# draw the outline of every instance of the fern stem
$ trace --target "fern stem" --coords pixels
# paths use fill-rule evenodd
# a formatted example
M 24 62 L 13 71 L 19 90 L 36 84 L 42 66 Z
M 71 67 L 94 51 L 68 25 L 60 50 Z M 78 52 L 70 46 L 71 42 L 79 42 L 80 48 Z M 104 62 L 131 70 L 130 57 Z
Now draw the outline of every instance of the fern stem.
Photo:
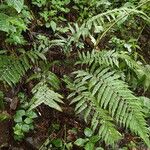
M 131 13 L 132 13 L 131 9 L 129 13 L 127 13 L 119 18 L 113 23 L 104 31 L 102 35 L 101 34 L 99 35 L 95 44 L 94 49 L 96 49 L 101 40 L 112 27 L 118 22 L 125 17 Z M 146 4 L 146 3 L 150 2 L 150 0 L 146 1 L 136 7 L 135 10 Z M 106 14 L 107 14 L 107 13 L 106 12 Z
M 125 15 L 119 18 L 113 23 L 104 31 L 102 35 L 100 33 L 95 44 L 94 49 L 96 49 L 101 40 L 112 27 L 123 18 L 125 17 Z

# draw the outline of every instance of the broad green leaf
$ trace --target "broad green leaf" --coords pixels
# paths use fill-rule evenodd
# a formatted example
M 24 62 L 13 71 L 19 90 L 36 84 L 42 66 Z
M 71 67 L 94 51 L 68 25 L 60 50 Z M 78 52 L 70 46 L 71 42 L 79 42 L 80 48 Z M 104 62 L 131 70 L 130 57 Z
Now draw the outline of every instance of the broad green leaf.
M 58 139 L 54 139 L 52 142 L 53 145 L 58 148 L 63 146 L 63 143 L 61 139 L 59 137 Z
M 85 150 L 94 150 L 94 144 L 90 142 L 88 142 L 85 146 Z
M 17 135 L 24 135 L 22 131 L 20 130 L 16 130 L 13 132 Z
M 78 139 L 73 143 L 78 146 L 83 147 L 84 145 L 88 140 L 89 139 L 84 139 L 80 138 Z
M 85 136 L 90 137 L 92 136 L 93 132 L 90 128 L 85 128 L 84 132 Z
M 30 124 L 34 121 L 30 118 L 27 118 L 23 121 L 27 124 Z
M 14 121 L 18 123 L 21 122 L 22 122 L 22 117 L 17 115 L 16 117 L 15 115 Z
M 21 130 L 22 128 L 22 123 L 18 123 L 15 125 L 16 126 L 12 128 L 15 130 Z
M 29 125 L 25 124 L 23 126 L 22 124 L 22 129 L 24 132 L 28 132 L 30 130 Z
M 18 110 L 16 114 L 16 116 L 21 116 L 21 117 L 25 115 L 25 110 Z
M 105 150 L 101 147 L 97 147 L 96 150 Z
M 46 83 L 45 82 L 41 82 L 37 84 L 32 90 L 32 92 L 34 95 L 30 103 L 30 107 L 29 110 L 31 110 L 37 107 L 41 104 L 43 103 L 49 106 L 50 107 L 55 109 L 59 111 L 62 111 L 61 107 L 57 104 L 59 103 L 63 103 L 64 102 L 60 99 L 64 98 L 59 94 L 50 89 Z
M 36 118 L 37 116 L 37 114 L 35 112 L 31 111 L 27 111 L 26 113 L 26 117 L 27 116 L 32 119 L 32 118 Z
M 6 112 L 2 112 L 1 114 L 0 112 L 0 122 L 5 120 L 9 118 L 9 116 Z

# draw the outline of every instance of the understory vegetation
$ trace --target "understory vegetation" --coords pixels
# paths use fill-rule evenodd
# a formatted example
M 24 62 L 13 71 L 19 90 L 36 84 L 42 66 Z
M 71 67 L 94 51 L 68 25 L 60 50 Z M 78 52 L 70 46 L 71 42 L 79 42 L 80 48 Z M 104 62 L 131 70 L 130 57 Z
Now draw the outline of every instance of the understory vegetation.
M 19 148 L 27 150 L 31 149 L 48 150 L 124 150 L 137 149 L 142 150 L 150 148 L 150 63 L 150 15 L 150 0 L 64 0 L 1 0 L 0 5 L 0 95 L 0 149 L 7 149 Z M 38 139 L 37 144 L 33 142 Z M 8 132 L 5 136 L 5 130 Z

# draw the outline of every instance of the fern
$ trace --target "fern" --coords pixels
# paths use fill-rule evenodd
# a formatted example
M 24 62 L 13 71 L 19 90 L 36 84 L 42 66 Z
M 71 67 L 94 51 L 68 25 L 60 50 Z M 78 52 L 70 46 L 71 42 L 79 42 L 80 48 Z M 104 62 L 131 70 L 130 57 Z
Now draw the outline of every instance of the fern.
M 138 70 L 136 69 L 142 69 L 142 65 L 139 64 L 133 59 L 128 55 L 129 54 L 123 51 L 118 52 L 114 50 L 105 51 L 107 50 L 99 51 L 94 51 L 94 49 L 91 53 L 89 52 L 83 53 L 85 52 L 80 53 L 79 51 L 78 55 L 79 53 L 79 58 L 80 60 L 75 64 L 86 64 L 90 66 L 93 64 L 102 65 L 113 67 L 121 68 L 120 67 L 121 63 L 124 62 L 128 68 L 129 67 L 131 70 L 136 71 Z
M 36 60 L 39 58 L 41 58 L 45 60 L 45 59 L 44 55 L 35 51 L 29 51 L 17 57 L 12 55 L 8 56 L 4 55 L 0 55 L 0 80 L 7 82 L 10 86 L 12 86 L 19 82 L 22 77 L 24 76 L 28 69 L 30 69 L 32 67 L 31 62 L 34 63 L 35 63 L 35 59 Z
M 32 92 L 34 95 L 30 103 L 30 107 L 29 110 L 33 109 L 42 104 L 42 103 L 49 106 L 50 107 L 55 109 L 59 111 L 62 111 L 61 107 L 56 103 L 63 103 L 62 99 L 61 101 L 62 97 L 60 94 L 59 94 L 55 92 L 51 89 L 48 86 L 46 82 L 42 81 L 36 85 L 32 90 Z
M 30 67 L 29 63 L 27 63 L 29 62 L 25 60 L 21 60 L 21 61 L 10 56 L 3 56 L 1 57 L 0 58 L 0 78 L 2 81 L 6 81 L 11 87 L 14 84 L 18 83 L 20 79 Z
M 95 45 L 94 47 L 95 49 L 98 45 L 100 41 L 107 33 L 109 31 L 117 24 L 119 24 L 119 25 L 123 23 L 127 20 L 129 16 L 136 16 L 140 17 L 145 20 L 145 21 L 149 23 L 150 17 L 142 11 L 138 10 L 137 9 L 144 5 L 145 5 L 149 2 L 149 0 L 142 3 L 138 6 L 135 8 L 131 8 L 123 7 L 111 10 L 108 11 L 97 15 L 89 19 L 86 23 L 86 27 L 90 30 L 94 27 L 94 31 L 103 34 L 99 34 L 99 35 L 95 43 L 93 44 Z M 111 23 L 110 24 L 110 25 L 107 24 Z
M 14 1 L 10 0 L 6 0 L 6 1 L 8 5 L 9 6 L 14 7 L 12 8 L 16 9 L 16 10 L 19 14 L 23 8 L 24 4 L 24 0 L 12 0 Z
M 106 20 L 109 22 L 116 21 L 119 19 L 117 18 L 123 19 L 127 18 L 130 15 L 134 15 L 134 14 L 138 15 L 137 14 L 143 18 L 147 20 L 145 21 L 149 21 L 149 17 L 142 11 L 140 11 L 134 8 L 133 9 L 125 7 L 120 8 L 111 10 L 108 11 L 97 15 L 91 18 L 87 21 L 87 25 L 89 28 L 93 25 L 95 26 L 93 27 L 101 26 L 105 26 Z
M 92 52 L 91 55 L 88 51 L 86 56 L 84 53 L 79 55 L 81 59 L 80 63 L 87 64 L 90 68 L 86 70 L 80 70 L 73 73 L 77 74 L 73 86 L 75 91 L 68 98 L 75 96 L 70 104 L 76 103 L 76 107 L 75 109 L 76 113 L 84 113 L 85 121 L 89 120 L 92 128 L 97 130 L 101 138 L 108 144 L 112 145 L 121 138 L 120 134 L 115 127 L 114 123 L 118 124 L 124 127 L 128 128 L 134 133 L 140 136 L 145 142 L 150 147 L 149 134 L 146 122 L 144 118 L 143 110 L 139 101 L 139 98 L 133 95 L 132 91 L 130 91 L 128 86 L 125 82 L 121 80 L 119 73 L 115 71 L 114 66 L 118 67 L 119 61 L 119 55 L 113 51 L 112 52 L 108 51 L 109 52 L 105 51 L 101 52 Z
M 129 8 L 125 7 L 117 8 L 112 10 L 108 10 L 108 11 L 97 15 L 91 18 L 87 21 L 86 26 L 90 28 L 88 29 L 91 29 L 92 25 L 96 28 L 96 27 L 100 26 L 104 27 L 107 20 L 108 23 L 109 22 L 114 22 L 118 23 L 118 21 L 122 20 L 124 22 L 127 18 L 128 16 L 133 15 L 137 15 L 141 17 L 147 21 L 148 23 L 149 21 L 149 16 L 148 16 L 142 11 L 136 9 L 138 8 L 145 4 L 146 3 L 150 2 L 148 1 L 146 2 L 145 2 L 141 4 L 135 8 Z
M 79 58 L 80 60 L 75 64 L 86 64 L 90 66 L 94 63 L 95 64 L 103 65 L 104 64 L 108 66 L 113 66 L 111 67 L 115 66 L 119 67 L 119 60 L 118 53 L 114 51 L 108 51 L 104 50 L 99 52 L 93 51 L 91 53 L 89 52 L 83 53 L 85 52 L 80 53 L 79 51 L 78 55 L 79 53 Z
M 90 66 L 91 67 L 95 65 L 95 66 L 99 65 L 103 65 L 111 67 L 117 70 L 120 70 L 121 67 L 123 73 L 124 70 L 124 72 L 129 71 L 130 73 L 132 72 L 134 73 L 133 76 L 135 78 L 143 84 L 145 91 L 149 90 L 150 84 L 149 75 L 150 69 L 149 65 L 143 66 L 145 65 L 140 62 L 137 62 L 133 59 L 132 58 L 127 52 L 122 51 L 118 52 L 113 50 L 109 51 L 104 50 L 102 51 L 98 51 L 86 52 L 79 53 L 78 52 L 80 60 L 75 64 L 80 64 L 84 65 L 85 64 Z M 123 66 L 125 67 L 122 67 Z
M 73 43 L 78 49 L 79 47 L 79 49 L 84 47 L 84 44 L 81 42 L 80 41 L 81 36 L 84 40 L 89 34 L 89 31 L 87 27 L 85 27 L 85 24 L 83 24 L 80 26 L 76 23 L 74 23 L 71 27 L 71 24 L 67 25 L 69 26 L 68 29 L 71 33 L 71 37 L 70 35 L 66 35 L 69 37 L 65 38 L 67 37 L 63 38 L 65 37 L 58 35 L 58 39 L 52 40 L 51 39 L 50 44 L 51 48 L 53 46 L 60 46 L 66 54 L 70 52 L 71 50 L 72 52 L 72 47 Z
M 101 138 L 103 140 L 108 144 L 114 145 L 114 143 L 121 139 L 121 135 L 117 130 L 115 125 L 113 122 L 113 118 L 109 115 L 108 111 L 103 109 L 104 108 L 99 107 L 98 101 L 95 98 L 89 90 L 83 85 L 84 86 L 77 87 L 76 88 L 77 93 L 73 93 L 78 95 L 72 100 L 71 104 L 76 103 L 77 103 L 75 108 L 76 114 L 83 113 L 84 113 L 84 119 L 87 123 L 89 118 L 90 120 L 91 124 L 91 128 L 93 129 L 94 132 L 96 130 Z M 75 83 L 78 86 L 79 82 Z M 82 91 L 82 90 L 86 90 L 87 91 Z M 71 96 L 68 97 L 71 98 Z M 91 117 L 92 116 L 94 117 Z
M 57 104 L 59 103 L 63 103 L 64 102 L 60 99 L 64 98 L 61 95 L 54 91 L 55 90 L 59 90 L 60 88 L 60 81 L 57 76 L 53 73 L 49 71 L 49 66 L 46 70 L 46 68 L 43 69 L 43 72 L 39 72 L 32 75 L 28 78 L 27 82 L 28 82 L 35 79 L 39 81 L 39 82 L 32 90 L 33 97 L 29 105 L 30 105 L 30 110 L 35 108 L 42 104 L 42 103 L 49 106 L 50 107 L 55 109 L 59 111 L 62 111 L 61 107 Z

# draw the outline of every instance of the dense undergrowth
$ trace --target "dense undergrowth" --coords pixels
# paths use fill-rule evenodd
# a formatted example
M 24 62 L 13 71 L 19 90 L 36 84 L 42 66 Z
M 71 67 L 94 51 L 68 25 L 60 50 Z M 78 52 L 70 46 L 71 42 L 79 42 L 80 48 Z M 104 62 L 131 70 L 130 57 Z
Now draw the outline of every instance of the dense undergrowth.
M 0 86 L 0 118 L 1 124 L 7 121 L 11 122 L 10 131 L 10 135 L 16 143 L 24 141 L 29 134 L 34 132 L 39 128 L 36 124 L 39 118 L 43 117 L 41 112 L 46 113 L 44 107 L 48 106 L 51 113 L 51 118 L 43 121 L 48 122 L 51 120 L 57 121 L 48 124 L 47 134 L 39 149 L 43 150 L 48 149 L 58 149 L 62 150 L 83 149 L 87 150 L 118 149 L 143 149 L 150 146 L 150 126 L 149 122 L 150 116 L 150 101 L 149 97 L 150 85 L 150 67 L 149 62 L 150 54 L 149 50 L 150 46 L 144 38 L 148 38 L 150 21 L 150 0 L 90 0 L 50 0 L 34 0 L 30 1 L 26 0 L 1 0 L 0 5 Z M 58 110 L 60 116 L 70 117 L 82 124 L 81 128 L 75 125 L 70 129 L 66 122 L 63 127 L 60 120 L 55 114 Z M 11 143 L 6 146 L 11 149 Z M 2 142 L 1 149 L 4 146 Z M 62 137 L 61 131 L 64 135 Z

